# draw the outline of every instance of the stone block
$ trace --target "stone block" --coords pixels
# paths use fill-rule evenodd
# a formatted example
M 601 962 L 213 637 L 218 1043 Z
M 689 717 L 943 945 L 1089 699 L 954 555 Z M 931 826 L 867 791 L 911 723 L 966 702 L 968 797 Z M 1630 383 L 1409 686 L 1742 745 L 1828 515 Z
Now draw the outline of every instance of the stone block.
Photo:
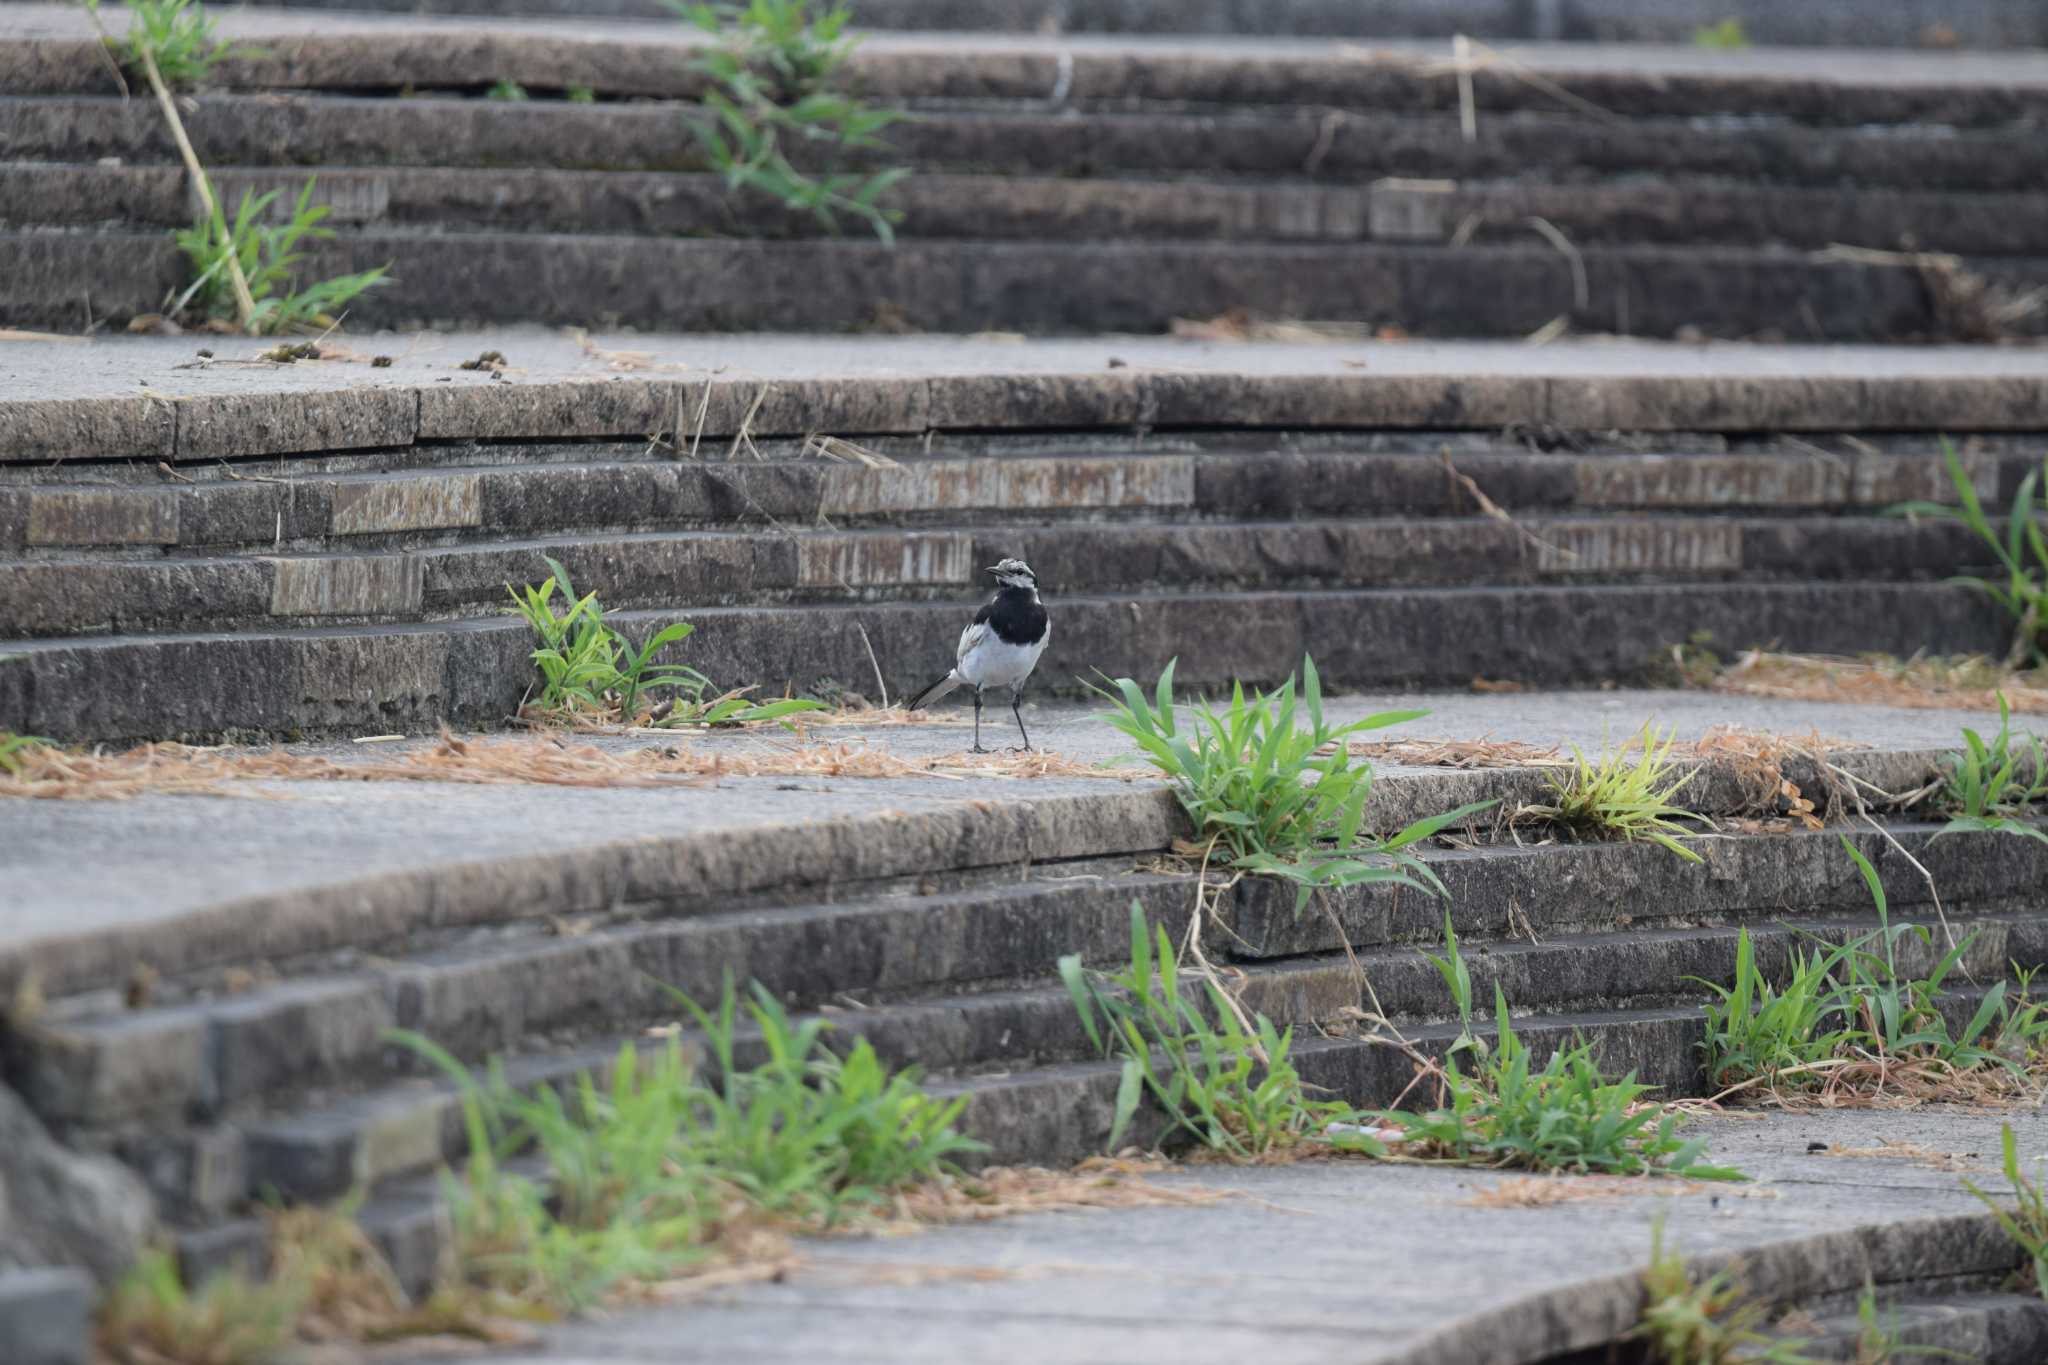
M 418 391 L 420 440 L 538 439 L 606 436 L 643 437 L 676 429 L 678 413 L 694 414 L 697 393 L 683 394 L 689 386 L 670 381 L 594 379 L 548 383 L 464 383 L 431 386 Z
M 924 461 L 881 468 L 853 465 L 833 466 L 825 472 L 824 514 L 833 518 L 931 510 L 1091 510 L 1146 507 L 1187 507 L 1194 501 L 1194 461 L 1187 456 L 1136 456 L 1126 457 Z
M 1733 573 L 1742 567 L 1742 527 L 1738 522 L 1713 520 L 1597 521 L 1549 522 L 1541 532 L 1542 545 L 1537 550 L 1537 573 L 1548 576 L 1590 575 L 1612 577 Z
M 349 535 L 477 526 L 482 524 L 481 476 L 472 474 L 334 483 L 331 493 L 331 534 Z
M 228 457 L 410 446 L 418 426 L 417 400 L 411 389 L 358 388 L 339 391 L 207 396 L 177 399 L 178 459 L 190 462 Z
M 30 489 L 26 541 L 29 546 L 100 545 L 167 545 L 179 542 L 179 504 L 173 489 L 129 490 L 48 487 Z
M 161 399 L 135 398 L 19 399 L 0 402 L 0 462 L 35 463 L 75 459 L 129 458 L 150 461 L 172 459 L 176 449 L 176 422 L 171 404 Z
M 972 536 L 947 532 L 905 532 L 806 537 L 798 541 L 798 587 L 856 592 L 871 588 L 976 583 L 978 576 Z
M 244 1142 L 240 1131 L 232 1126 L 194 1127 L 172 1130 L 150 1125 L 138 1134 L 122 1139 L 117 1148 L 120 1157 L 143 1178 L 164 1208 L 178 1215 L 207 1222 L 222 1217 L 249 1194 Z
M 96 1295 L 91 1277 L 75 1267 L 41 1267 L 29 1269 L 0 1271 L 0 1359 L 11 1365 L 88 1365 L 92 1359 L 91 1314 Z
M 213 1043 L 213 1102 L 225 1110 L 269 1095 L 343 1081 L 361 1073 L 377 1058 L 384 1032 L 392 1023 L 382 989 L 375 981 L 295 981 L 213 1007 L 210 1013 Z
M 23 1033 L 16 1043 L 20 1060 L 17 1082 L 36 1112 L 52 1120 L 98 1125 L 134 1118 L 178 1119 L 201 1108 L 206 1089 L 207 1027 L 202 1008 L 178 1007 L 66 1025 L 51 1025 Z
M 1850 462 L 1811 456 L 1632 455 L 1628 456 L 1586 456 L 1572 461 L 1578 501 L 1583 506 L 1651 509 L 1707 507 L 1822 507 L 1839 505 L 1848 494 Z
M 269 611 L 273 616 L 367 616 L 417 613 L 421 603 L 422 585 L 420 560 L 414 555 L 393 554 L 357 557 L 326 557 L 267 560 L 274 573 Z
M 1451 211 L 1458 206 L 1455 181 L 1387 179 L 1369 185 L 1366 196 L 1368 233 L 1375 240 L 1411 242 L 1441 242 L 1450 237 L 1458 224 Z

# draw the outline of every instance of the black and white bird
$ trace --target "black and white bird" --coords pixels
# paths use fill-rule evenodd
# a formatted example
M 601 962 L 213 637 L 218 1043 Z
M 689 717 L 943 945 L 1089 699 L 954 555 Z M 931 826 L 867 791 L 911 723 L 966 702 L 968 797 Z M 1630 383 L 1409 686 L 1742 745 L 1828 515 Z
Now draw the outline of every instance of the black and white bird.
M 1008 687 L 1024 751 L 1031 749 L 1019 708 L 1023 688 L 1048 643 L 1050 631 L 1048 615 L 1038 593 L 1036 576 L 1024 561 L 1006 557 L 985 571 L 994 576 L 999 588 L 959 636 L 955 668 L 906 702 L 907 709 L 915 710 L 963 685 L 974 689 L 975 731 L 973 753 L 987 753 L 980 745 L 979 732 L 984 689 Z

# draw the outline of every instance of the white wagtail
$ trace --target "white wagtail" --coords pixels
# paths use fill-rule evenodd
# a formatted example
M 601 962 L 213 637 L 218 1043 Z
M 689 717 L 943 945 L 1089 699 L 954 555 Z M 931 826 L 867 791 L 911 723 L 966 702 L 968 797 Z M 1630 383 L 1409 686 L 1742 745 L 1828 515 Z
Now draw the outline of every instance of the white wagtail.
M 1034 572 L 1020 559 L 1005 558 L 985 571 L 995 576 L 999 588 L 960 635 L 954 669 L 907 701 L 906 709 L 914 710 L 964 685 L 974 689 L 975 721 L 974 753 L 987 753 L 980 745 L 979 732 L 984 688 L 1008 687 L 1025 752 L 1031 749 L 1019 708 L 1022 689 L 1049 641 L 1049 617 L 1040 599 Z

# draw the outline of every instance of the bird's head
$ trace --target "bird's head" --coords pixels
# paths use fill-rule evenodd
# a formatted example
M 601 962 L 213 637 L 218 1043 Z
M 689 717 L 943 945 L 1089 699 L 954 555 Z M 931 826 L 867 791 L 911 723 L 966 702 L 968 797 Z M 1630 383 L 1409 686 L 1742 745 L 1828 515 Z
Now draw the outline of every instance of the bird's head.
M 1037 579 L 1030 567 L 1024 561 L 1014 558 L 1005 558 L 984 571 L 994 576 L 999 586 L 1036 590 Z

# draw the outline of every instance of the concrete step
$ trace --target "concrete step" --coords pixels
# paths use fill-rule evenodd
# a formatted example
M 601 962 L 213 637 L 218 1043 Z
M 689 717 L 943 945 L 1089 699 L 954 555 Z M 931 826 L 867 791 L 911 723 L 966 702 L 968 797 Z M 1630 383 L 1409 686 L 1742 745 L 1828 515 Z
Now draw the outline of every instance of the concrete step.
M 1344 0 L 1298 0 L 1276 7 L 1246 5 L 1239 0 L 904 0 L 862 0 L 857 18 L 864 27 L 895 30 L 962 30 L 1009 33 L 1270 35 L 1408 39 L 1462 34 L 1492 40 L 1660 42 L 1689 43 L 1697 30 L 1734 20 L 1753 44 L 1859 47 L 1981 47 L 1997 49 L 2048 45 L 2048 23 L 2024 8 L 1964 4 L 1902 6 L 1873 0 L 1786 10 L 1752 0 L 1666 0 L 1651 7 L 1612 0 L 1574 0 L 1534 7 L 1479 0 L 1378 0 L 1365 6 Z M 253 0 L 256 4 L 325 11 L 381 11 L 443 15 L 540 15 L 582 18 L 668 18 L 668 12 L 651 0 Z
M 2048 158 L 2025 123 L 1979 129 L 1932 123 L 1895 127 L 1818 128 L 1774 120 L 1600 119 L 1557 113 L 1507 113 L 1484 120 L 1470 141 L 1443 115 L 1290 109 L 1221 113 L 1145 108 L 1078 113 L 968 108 L 924 111 L 888 129 L 888 150 L 864 154 L 849 164 L 910 164 L 923 171 L 1060 177 L 1243 176 L 1351 185 L 1381 177 L 1529 181 L 1544 177 L 1582 181 L 1641 174 L 1813 186 L 1817 184 L 2028 195 L 2039 193 Z M 198 155 L 209 165 L 252 167 L 467 167 L 699 172 L 709 169 L 678 104 L 512 102 L 475 99 L 211 94 L 196 98 L 184 119 Z M 146 102 L 87 96 L 0 97 L 0 159 L 177 165 L 177 151 L 156 110 Z M 808 165 L 821 153 L 794 148 L 791 158 Z
M 1086 106 L 1140 100 L 1456 112 L 1463 85 L 1445 42 L 1396 42 L 1363 48 L 1312 39 L 1165 37 L 970 36 L 942 33 L 870 34 L 844 70 L 847 83 L 884 102 L 972 98 Z M 1975 126 L 2013 121 L 2048 99 L 2048 85 L 2029 53 L 1711 51 L 1682 39 L 1678 45 L 1609 47 L 1545 42 L 1472 64 L 1470 94 L 1479 111 L 1558 110 L 1575 99 L 1620 116 L 1751 113 L 1840 126 L 1923 121 Z M 604 96 L 696 99 L 705 83 L 687 60 L 704 40 L 694 28 L 676 23 L 503 22 L 486 19 L 400 20 L 247 10 L 223 15 L 223 33 L 263 49 L 215 68 L 214 83 L 241 89 L 456 90 L 477 95 L 506 78 L 545 98 L 584 85 Z M 0 92 L 118 94 L 83 17 L 58 5 L 10 5 L 14 42 L 0 49 Z
M 1187 242 L 965 242 L 932 240 L 769 242 L 530 234 L 348 232 L 308 249 L 304 269 L 321 278 L 387 266 L 403 286 L 369 292 L 352 304 L 351 319 L 375 327 L 519 320 L 564 325 L 719 331 L 904 329 L 962 333 L 1003 330 L 1042 334 L 1165 331 L 1175 319 L 1250 309 L 1264 316 L 1334 321 L 1435 336 L 1522 337 L 1563 317 L 1574 328 L 1601 333 L 1844 342 L 1976 339 L 2048 326 L 2048 314 L 2015 314 L 2008 326 L 1952 313 L 1937 285 L 1913 259 L 1870 261 L 1766 249 L 1593 246 L 1570 258 L 1545 245 L 1476 247 Z M 24 264 L 8 296 L 11 316 L 24 326 L 68 328 L 160 310 L 184 282 L 184 256 L 160 233 L 49 231 L 0 233 L 0 246 Z M 1964 264 L 2012 297 L 2048 282 L 2048 259 L 1987 257 Z
M 826 1009 L 842 1034 L 866 1036 L 888 1061 L 961 1077 L 1087 1060 L 1088 1047 L 1049 964 L 1066 951 L 1105 967 L 1125 958 L 1130 904 L 1179 938 L 1192 902 L 1187 878 L 1132 873 L 1127 859 L 1039 866 L 1024 883 L 1005 873 L 904 881 L 884 898 L 618 921 L 552 937 L 533 924 L 475 931 L 390 958 L 287 964 L 283 980 L 223 996 L 217 974 L 162 983 L 163 1004 L 130 1012 L 111 991 L 59 999 L 10 1052 L 10 1076 L 39 1111 L 78 1141 L 114 1147 L 156 1182 L 175 1206 L 218 1215 L 246 1188 L 321 1198 L 428 1163 L 462 1138 L 451 1091 L 384 1039 L 392 1026 L 424 1032 L 470 1063 L 505 1054 L 515 1082 L 556 1084 L 610 1061 L 621 1041 L 682 1014 L 655 981 L 712 999 L 726 974 L 759 979 L 795 1010 Z M 1872 929 L 1868 893 L 1832 832 L 1706 840 L 1707 876 L 1650 845 L 1496 847 L 1427 855 L 1446 883 L 1481 1005 L 1498 983 L 1517 1007 L 1539 1013 L 1652 1008 L 1699 997 L 1688 979 L 1727 980 L 1739 924 L 1751 927 L 1763 971 L 1781 973 L 1790 948 L 1812 936 L 1833 942 Z M 1341 897 L 1333 918 L 1285 915 L 1304 932 L 1284 946 L 1273 931 L 1279 896 L 1253 882 L 1226 899 L 1209 951 L 1239 963 L 1247 1006 L 1305 1030 L 1340 1024 L 1350 1010 L 1379 1007 L 1407 1026 L 1452 1014 L 1439 977 L 1412 944 L 1438 941 L 1445 902 L 1358 891 Z M 1983 981 L 2048 960 L 2037 895 L 2043 859 L 2029 840 L 1980 849 L 1930 840 L 1932 827 L 1907 825 L 1894 836 L 1939 879 L 1957 936 L 1978 936 L 1965 966 Z M 1876 834 L 1860 837 L 1891 888 L 1894 923 L 1935 919 L 1918 874 Z M 1350 932 L 1362 983 L 1334 925 Z M 1926 968 L 1917 949 L 1903 955 L 1906 970 Z
M 1935 1285 L 1919 1292 L 1901 1291 L 1887 1285 L 1877 1296 L 1878 1329 L 1896 1340 L 1896 1356 L 1964 1360 L 1991 1365 L 2024 1365 L 2048 1355 L 2048 1306 L 2038 1297 L 2013 1293 L 1964 1290 L 1942 1294 Z M 1820 1315 L 1807 1312 L 1795 1327 L 1779 1328 L 1772 1335 L 1777 1339 L 1804 1338 L 1796 1350 L 1810 1360 L 1856 1362 L 1869 1357 L 1864 1345 L 1867 1325 L 1853 1308 Z
M 1187 878 L 1134 873 L 1125 860 L 1045 864 L 1021 881 L 1014 873 L 927 874 L 891 885 L 883 897 L 665 917 L 658 902 L 626 915 L 574 917 L 571 935 L 533 919 L 427 936 L 419 946 L 368 958 L 353 947 L 267 968 L 271 983 L 227 989 L 218 970 L 162 983 L 159 1004 L 136 1013 L 111 989 L 54 1000 L 36 1031 L 17 1040 L 11 1074 L 43 1115 L 83 1127 L 242 1117 L 308 1090 L 366 1084 L 420 1069 L 383 1044 L 385 1029 L 412 1028 L 471 1061 L 542 1039 L 567 1042 L 676 1017 L 663 982 L 700 999 L 716 996 L 724 973 L 760 981 L 796 1009 L 914 1001 L 920 992 L 990 988 L 1044 976 L 1057 955 L 1078 951 L 1094 965 L 1123 958 L 1132 902 L 1179 938 L 1192 900 Z M 1475 980 L 1500 972 L 1513 1000 L 1547 1006 L 1656 995 L 1656 974 L 1682 954 L 1704 952 L 1709 967 L 1665 972 L 1667 979 L 1724 972 L 1733 931 L 1710 934 L 1697 926 L 1774 921 L 1792 905 L 1810 928 L 1868 913 L 1869 893 L 1832 832 L 1700 841 L 1708 877 L 1652 845 L 1552 845 L 1431 851 L 1429 861 L 1452 895 L 1448 903 L 1367 887 L 1331 895 L 1328 915 L 1293 915 L 1290 894 L 1250 881 L 1222 900 L 1208 947 L 1215 956 L 1276 967 L 1253 988 L 1269 1015 L 1291 1022 L 1327 1021 L 1355 990 L 1343 949 L 1358 949 L 1388 1008 L 1403 1018 L 1440 1016 L 1446 1009 L 1408 944 L 1436 941 L 1445 907 L 1473 945 Z M 1981 974 L 2048 955 L 2042 927 L 2027 920 L 2045 860 L 2027 840 L 1979 850 L 1932 840 L 1933 826 L 1901 825 L 1893 836 L 1937 875 L 1952 908 L 1986 929 L 1971 969 Z M 1856 840 L 1886 877 L 1896 916 L 1932 918 L 1923 880 L 1877 835 Z M 951 1052 L 948 1070 L 1041 1050 L 1020 1034 L 1017 1054 Z M 1563 940 L 1581 945 L 1590 957 L 1522 952 Z
M 1987 255 L 2034 255 L 2048 234 L 2048 196 L 1832 187 L 1797 187 L 1712 180 L 1555 185 L 1506 181 L 1384 181 L 1362 187 L 1248 179 L 1094 180 L 940 173 L 915 175 L 891 190 L 887 202 L 902 213 L 898 236 L 918 238 L 1212 239 L 1443 242 L 1458 234 L 1481 244 L 1530 240 L 1530 219 L 1541 217 L 1576 242 L 1775 244 L 1818 250 L 1835 245 Z M 662 236 L 818 237 L 831 234 L 813 215 L 732 200 L 715 176 L 649 171 L 528 170 L 514 179 L 493 168 L 321 168 L 313 201 L 330 207 L 332 225 Z M 14 162 L 0 165 L 0 225 L 186 227 L 197 213 L 179 166 Z M 217 166 L 211 178 L 228 203 L 273 190 L 290 199 L 304 186 L 304 171 Z
M 1185 688 L 1277 681 L 1308 649 L 1335 686 L 1358 688 L 1464 685 L 1479 676 L 1546 685 L 1637 677 L 1674 642 L 1703 631 L 1735 648 L 1764 643 L 1805 652 L 1988 652 L 2004 648 L 2010 628 L 1995 606 L 1960 584 L 1804 582 L 1540 586 L 1219 593 L 1185 592 L 1051 599 L 1059 626 L 1035 677 L 1046 692 L 1071 693 L 1097 668 L 1113 676 L 1153 676 L 1166 659 L 1179 655 Z M 530 684 L 530 633 L 521 621 L 499 619 L 217 634 L 75 637 L 14 642 L 0 662 L 0 727 L 24 733 L 105 740 L 234 734 L 248 736 L 352 734 L 503 725 Z M 697 627 L 685 654 L 693 666 L 720 682 L 809 691 L 826 684 L 865 688 L 879 659 L 893 695 L 904 695 L 950 668 L 963 608 L 947 602 L 838 606 L 707 608 L 686 614 Z M 670 612 L 617 614 L 616 625 L 636 636 L 680 617 Z M 761 660 L 778 660 L 774 677 L 763 677 Z
M 984 567 L 1009 554 L 1031 562 L 1048 592 L 1087 594 L 1228 588 L 1240 590 L 1330 589 L 1356 583 L 1421 586 L 1653 581 L 1924 580 L 1996 566 L 1966 529 L 1947 523 L 1867 518 L 1609 518 L 1359 520 L 1176 526 L 1073 525 L 1050 529 L 696 532 L 564 537 L 365 554 L 120 561 L 70 556 L 0 564 L 0 639 L 187 630 L 242 630 L 289 624 L 416 621 L 503 613 L 509 587 L 546 580 L 549 557 L 565 565 L 580 592 L 596 591 L 608 608 L 652 608 L 680 600 L 707 607 L 838 601 L 958 601 L 979 591 Z

